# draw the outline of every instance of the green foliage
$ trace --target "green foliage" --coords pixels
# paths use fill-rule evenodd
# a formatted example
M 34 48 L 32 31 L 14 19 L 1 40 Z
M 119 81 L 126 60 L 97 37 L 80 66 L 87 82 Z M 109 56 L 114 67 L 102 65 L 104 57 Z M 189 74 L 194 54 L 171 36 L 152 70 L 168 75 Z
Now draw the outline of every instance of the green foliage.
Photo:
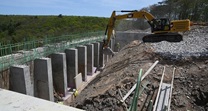
M 151 5 L 147 7 L 142 8 L 141 10 L 144 10 L 150 12 L 156 18 L 168 18 L 171 20 L 189 19 L 194 22 L 208 22 L 208 0 L 164 0 L 161 2 L 159 2 L 156 4 Z M 115 29 L 121 31 L 132 30 L 141 29 L 145 29 L 149 27 L 150 27 L 144 19 L 131 20 L 127 19 L 129 20 L 121 20 L 116 23 L 116 25 Z
M 158 4 L 151 5 L 150 7 L 147 7 L 154 16 L 158 18 L 165 17 L 167 17 L 171 19 L 190 19 L 191 21 L 198 22 L 198 21 L 203 22 L 208 22 L 208 0 L 174 0 L 163 0 L 163 1 L 158 3 Z
M 55 36 L 66 35 L 74 33 L 81 33 L 90 31 L 90 32 L 94 31 L 98 31 L 105 30 L 108 20 L 108 18 L 95 17 L 77 16 L 64 16 L 61 14 L 57 16 L 31 16 L 11 15 L 0 15 L 0 22 L 1 20 L 0 27 L 0 39 L 1 43 L 4 42 L 8 42 L 12 43 L 21 42 L 25 40 L 37 39 L 46 37 Z

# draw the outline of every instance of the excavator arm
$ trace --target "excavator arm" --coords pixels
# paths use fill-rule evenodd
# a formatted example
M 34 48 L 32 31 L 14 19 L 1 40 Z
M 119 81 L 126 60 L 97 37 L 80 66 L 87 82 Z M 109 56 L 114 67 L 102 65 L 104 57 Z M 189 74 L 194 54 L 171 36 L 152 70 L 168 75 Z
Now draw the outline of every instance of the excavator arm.
M 106 30 L 105 35 L 107 35 L 107 40 L 104 41 L 104 43 L 103 47 L 106 48 L 108 45 L 110 41 L 112 33 L 113 33 L 113 30 L 115 25 L 115 21 L 118 20 L 129 18 L 143 18 L 147 20 L 150 25 L 153 25 L 153 21 L 156 25 L 157 23 L 157 21 L 156 21 L 154 16 L 151 14 L 145 11 L 140 11 L 135 10 L 131 11 L 119 11 L 122 12 L 129 12 L 131 13 L 120 15 L 116 15 L 116 11 L 113 11 L 109 20 Z

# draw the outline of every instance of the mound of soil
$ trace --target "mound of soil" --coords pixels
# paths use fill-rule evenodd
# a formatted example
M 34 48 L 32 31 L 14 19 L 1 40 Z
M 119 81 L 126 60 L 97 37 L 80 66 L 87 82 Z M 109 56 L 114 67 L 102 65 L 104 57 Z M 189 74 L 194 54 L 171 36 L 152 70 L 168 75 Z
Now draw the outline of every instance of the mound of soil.
M 148 69 L 152 64 L 155 61 L 156 57 L 149 46 L 139 42 L 140 41 L 133 41 L 132 43 L 125 47 L 117 54 L 112 58 L 109 61 L 106 65 L 104 69 L 97 78 L 92 81 L 71 104 L 72 106 L 87 110 L 112 110 L 112 109 L 116 110 L 121 111 L 126 109 L 126 105 L 120 102 L 121 98 L 119 94 L 119 89 L 123 96 L 124 95 L 125 95 L 136 82 L 136 79 L 138 76 L 139 69 L 142 68 L 144 71 Z M 133 94 L 126 100 L 127 108 L 130 105 Z
M 134 92 L 128 97 L 124 103 L 120 101 L 124 95 L 128 92 L 135 83 L 138 76 L 139 69 L 142 68 L 144 73 L 157 59 L 159 62 L 146 78 L 142 81 L 142 85 L 146 85 L 144 92 L 139 99 L 138 106 L 138 110 L 146 111 L 148 104 L 148 98 L 154 100 L 156 92 L 157 92 L 159 83 L 161 78 L 163 67 L 166 66 L 166 69 L 164 78 L 164 82 L 170 83 L 172 75 L 173 70 L 174 66 L 176 69 L 174 81 L 174 85 L 173 92 L 172 96 L 171 109 L 175 111 L 184 111 L 188 110 L 195 111 L 208 111 L 208 57 L 206 56 L 193 58 L 187 57 L 183 57 L 183 59 L 177 60 L 169 58 L 162 56 L 150 44 L 145 44 L 138 41 L 134 41 L 129 44 L 121 49 L 122 50 L 109 60 L 104 69 L 80 94 L 70 105 L 79 108 L 90 111 L 109 111 L 113 110 L 117 111 L 121 111 L 125 110 L 130 107 Z
M 199 111 L 208 111 L 208 58 L 204 59 L 200 59 L 189 61 L 184 62 L 182 65 L 178 66 L 177 75 L 175 76 L 173 93 L 172 100 L 171 109 L 173 110 L 186 111 L 184 110 Z

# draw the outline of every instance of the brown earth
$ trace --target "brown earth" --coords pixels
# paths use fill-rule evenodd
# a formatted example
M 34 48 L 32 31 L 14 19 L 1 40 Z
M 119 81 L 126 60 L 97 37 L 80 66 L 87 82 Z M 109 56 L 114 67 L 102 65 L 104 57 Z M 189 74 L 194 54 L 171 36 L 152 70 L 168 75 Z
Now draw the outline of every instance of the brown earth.
M 172 74 L 174 66 L 176 68 L 171 106 L 172 111 L 185 111 L 189 110 L 194 111 L 208 111 L 208 57 L 199 57 L 197 58 L 193 57 L 189 57 L 182 60 L 174 60 L 163 58 L 158 54 L 154 53 L 153 48 L 148 44 L 141 43 L 138 41 L 133 41 L 122 49 L 122 50 L 109 60 L 105 67 L 98 77 L 93 80 L 80 94 L 70 105 L 79 108 L 90 111 L 96 111 L 100 110 L 105 111 L 119 111 L 126 110 L 130 105 L 133 98 L 133 93 L 126 99 L 125 103 L 120 102 L 122 97 L 119 93 L 119 90 L 122 94 L 124 96 L 136 82 L 138 75 L 139 69 L 142 68 L 144 73 L 157 59 L 159 62 L 156 66 L 150 73 L 142 82 L 142 84 L 145 88 L 143 93 L 139 99 L 138 110 L 146 110 L 150 99 L 154 100 L 155 99 L 164 66 L 166 66 L 166 69 L 164 78 L 164 82 L 168 83 L 172 82 L 171 81 Z

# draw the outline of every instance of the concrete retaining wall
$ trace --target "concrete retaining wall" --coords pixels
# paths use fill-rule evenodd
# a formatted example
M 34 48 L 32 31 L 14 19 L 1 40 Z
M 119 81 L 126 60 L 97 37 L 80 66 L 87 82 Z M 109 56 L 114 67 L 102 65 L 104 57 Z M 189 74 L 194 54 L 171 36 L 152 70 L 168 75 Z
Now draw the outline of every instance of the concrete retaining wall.
M 1 74 L 0 79 L 1 81 L 4 78 L 11 80 L 10 85 L 10 89 L 14 91 L 33 96 L 51 101 L 54 101 L 54 91 L 59 92 L 63 96 L 67 97 L 67 95 L 73 93 L 69 93 L 72 89 L 76 89 L 78 84 L 82 87 L 82 83 L 88 83 L 90 77 L 94 77 L 94 71 L 95 73 L 94 67 L 98 68 L 103 67 L 105 63 L 107 63 L 108 59 L 113 56 L 104 56 L 100 51 L 102 47 L 103 42 L 96 42 L 96 43 L 85 45 L 87 46 L 80 46 L 76 48 L 67 49 L 62 53 L 56 53 L 49 56 L 51 58 L 40 58 L 33 61 L 28 62 L 24 67 L 20 66 L 15 66 L 10 68 L 10 70 L 5 70 L 4 74 Z M 117 33 L 116 38 L 112 38 L 112 40 L 109 45 L 114 51 L 118 50 L 115 44 L 119 42 L 121 48 L 127 44 L 134 40 L 141 40 L 142 37 L 148 33 L 137 33 L 139 34 L 131 33 Z M 81 83 L 75 83 L 75 77 L 79 74 L 77 73 L 81 73 Z M 9 83 L 2 83 L 0 86 L 4 88 L 9 89 Z M 18 81 L 21 79 L 22 81 Z M 34 85 L 34 90 L 33 88 Z
M 112 56 L 104 56 L 100 51 L 102 47 L 103 42 L 97 42 L 95 43 L 84 46 L 80 46 L 76 48 L 66 49 L 64 53 L 57 53 L 50 56 L 52 58 L 37 59 L 33 61 L 29 62 L 25 65 L 26 69 L 19 70 L 18 68 L 11 67 L 11 70 L 6 70 L 0 73 L 0 81 L 1 79 L 0 87 L 7 89 L 9 89 L 9 83 L 3 82 L 4 80 L 9 81 L 9 72 L 10 74 L 10 79 L 20 78 L 26 82 L 21 83 L 23 88 L 21 92 L 14 88 L 21 89 L 16 86 L 18 81 L 13 80 L 10 84 L 10 88 L 11 90 L 19 92 L 30 95 L 34 95 L 41 98 L 53 101 L 53 86 L 56 92 L 62 93 L 64 97 L 67 92 L 68 87 L 72 89 L 76 88 L 75 79 L 78 73 L 82 73 L 82 77 L 83 81 L 88 81 L 86 76 L 92 76 L 94 72 L 94 67 L 103 67 L 108 60 Z M 150 33 L 145 33 L 137 32 L 139 33 L 123 32 L 117 32 L 116 37 L 111 39 L 109 45 L 114 51 L 118 50 L 115 44 L 119 42 L 121 48 L 127 44 L 134 40 L 142 40 L 142 37 Z M 34 86 L 34 90 L 28 88 Z M 27 51 L 22 53 L 32 53 Z M 25 76 L 25 71 L 27 73 Z M 44 48 L 40 48 L 41 50 Z
M 151 34 L 149 33 L 134 32 L 123 32 L 117 31 L 116 34 L 114 46 L 114 51 L 118 51 L 118 47 L 117 49 L 116 44 L 119 43 L 120 47 L 120 49 L 131 42 L 135 40 L 139 40 L 142 41 L 142 38 L 146 35 Z

